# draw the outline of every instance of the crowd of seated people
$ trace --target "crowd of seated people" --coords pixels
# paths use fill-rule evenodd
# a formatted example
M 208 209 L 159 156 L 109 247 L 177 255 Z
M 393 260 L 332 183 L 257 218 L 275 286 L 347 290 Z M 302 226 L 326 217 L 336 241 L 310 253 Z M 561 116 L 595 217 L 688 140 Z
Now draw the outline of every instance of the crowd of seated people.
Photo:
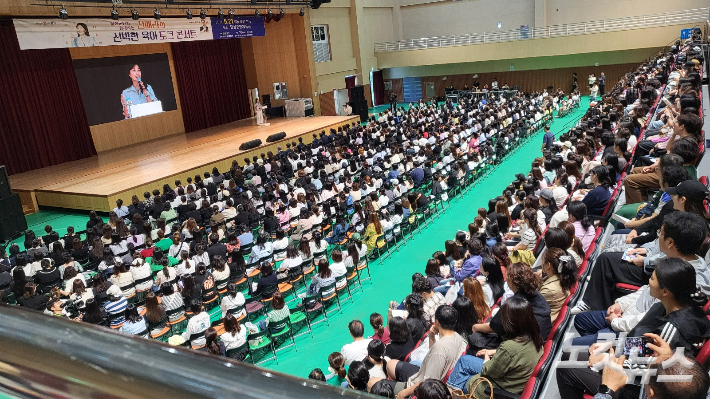
M 19 305 L 59 315 L 66 300 L 81 298 L 78 319 L 142 336 L 153 336 L 189 317 L 180 333 L 190 346 L 219 356 L 246 344 L 246 297 L 268 299 L 269 309 L 259 328 L 277 334 L 289 312 L 278 282 L 308 268 L 313 276 L 305 287 L 305 296 L 328 295 L 338 288 L 336 281 L 367 258 L 377 255 L 378 243 L 405 221 L 413 224 L 431 201 L 442 200 L 482 164 L 492 163 L 526 133 L 539 114 L 552 115 L 547 93 L 521 94 L 511 97 L 463 98 L 459 104 L 413 104 L 369 121 L 365 126 L 347 126 L 313 138 L 313 144 L 293 143 L 240 164 L 235 161 L 226 175 L 217 170 L 146 194 L 142 202 L 135 196 L 127 207 L 120 200 L 106 222 L 92 212 L 84 240 L 72 229 L 62 238 L 49 227 L 44 238 L 28 232 L 24 252 L 15 244 L 3 258 L 4 298 L 12 294 Z M 686 337 L 680 341 L 647 320 L 679 309 L 704 330 L 706 319 L 697 316 L 695 285 L 687 278 L 678 284 L 676 276 L 694 272 L 702 293 L 710 293 L 704 260 L 696 255 L 707 234 L 708 215 L 702 204 L 707 190 L 692 184 L 698 141 L 688 91 L 696 85 L 694 66 L 672 71 L 677 53 L 638 68 L 633 87 L 621 92 L 617 86 L 601 102 L 592 102 L 581 122 L 555 140 L 544 139 L 542 156 L 533 162 L 529 174 L 521 174 L 485 208 L 478 209 L 471 223 L 444 244 L 412 278 L 412 292 L 399 303 L 392 300 L 386 320 L 375 314 L 370 321 L 377 335 L 365 339 L 363 322 L 355 320 L 348 326 L 354 341 L 328 356 L 331 375 L 315 369 L 311 376 L 336 385 L 403 398 L 438 389 L 436 383 L 483 397 L 479 376 L 486 378 L 497 388 L 520 394 L 541 358 L 561 309 L 578 286 L 579 270 L 596 236 L 595 224 L 609 211 L 615 189 L 634 187 L 619 181 L 630 161 L 638 163 L 645 190 L 656 187 L 644 179 L 655 173 L 666 195 L 642 205 L 653 208 L 631 220 L 625 240 L 635 245 L 621 265 L 621 253 L 609 252 L 597 258 L 585 296 L 575 309 L 584 316 L 574 320 L 584 340 L 606 331 L 655 333 L 657 347 L 682 342 L 692 355 L 699 342 Z M 670 96 L 670 81 L 676 82 L 678 102 L 667 107 L 665 124 L 674 128 L 665 153 L 655 146 L 650 158 L 630 156 L 647 120 L 662 86 Z M 615 282 L 648 286 L 615 302 L 612 290 Z M 585 386 L 576 382 L 584 376 L 568 374 L 559 389 L 593 390 L 592 378 Z M 211 325 L 207 306 L 220 306 L 224 330 L 221 335 Z M 671 263 L 666 274 L 657 271 Z

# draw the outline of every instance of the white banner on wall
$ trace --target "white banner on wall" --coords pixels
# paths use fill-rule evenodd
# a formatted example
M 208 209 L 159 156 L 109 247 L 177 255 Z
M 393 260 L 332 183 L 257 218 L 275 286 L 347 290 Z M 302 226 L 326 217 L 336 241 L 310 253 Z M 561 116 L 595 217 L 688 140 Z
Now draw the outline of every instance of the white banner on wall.
M 189 20 L 182 18 L 167 18 L 156 20 L 147 18 L 136 20 L 86 19 L 13 19 L 19 44 L 21 49 L 36 49 L 101 46 L 206 40 L 251 37 L 266 35 L 263 17 L 245 16 L 238 16 L 232 19 L 211 17 L 204 20 L 198 19 Z

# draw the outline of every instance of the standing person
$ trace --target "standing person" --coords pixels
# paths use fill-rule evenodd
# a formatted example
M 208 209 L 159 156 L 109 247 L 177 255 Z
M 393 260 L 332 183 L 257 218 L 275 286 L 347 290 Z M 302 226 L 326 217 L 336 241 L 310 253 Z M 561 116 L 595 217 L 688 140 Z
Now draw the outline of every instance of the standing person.
M 397 100 L 397 96 L 395 93 L 391 93 L 389 98 L 390 102 L 390 107 L 393 113 L 396 113 Z
M 599 95 L 602 96 L 605 94 L 605 84 L 606 78 L 604 72 L 601 72 L 601 74 L 598 80 L 599 88 Z
M 549 125 L 545 125 L 544 129 L 545 133 L 543 139 L 543 144 L 541 150 L 549 149 L 553 146 L 554 140 L 554 135 L 550 130 L 550 129 Z
M 353 112 L 353 111 L 352 107 L 350 103 L 347 103 L 343 106 L 346 116 L 351 116 Z
M 153 102 L 158 100 L 151 86 L 146 84 L 142 81 L 142 77 L 140 67 L 136 64 L 132 66 L 129 72 L 129 76 L 132 82 L 132 85 L 124 90 L 121 95 L 121 101 L 123 108 L 124 117 L 128 120 L 131 116 L 129 105 L 143 104 Z
M 264 117 L 263 110 L 264 108 L 259 99 L 257 98 L 256 102 L 254 105 L 255 114 L 256 118 L 257 124 L 260 125 L 264 124 Z
M 574 93 L 578 88 L 578 81 L 577 74 L 575 73 L 572 74 L 573 78 L 571 93 Z

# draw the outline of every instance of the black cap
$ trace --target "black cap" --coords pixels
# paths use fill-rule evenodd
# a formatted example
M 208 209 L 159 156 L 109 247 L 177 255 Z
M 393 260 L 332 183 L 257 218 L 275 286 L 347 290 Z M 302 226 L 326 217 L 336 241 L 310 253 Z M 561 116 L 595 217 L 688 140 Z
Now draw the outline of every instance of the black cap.
M 680 183 L 675 187 L 670 187 L 665 190 L 666 193 L 670 195 L 679 195 L 695 200 L 700 201 L 706 198 L 710 192 L 705 185 L 696 180 L 688 180 Z

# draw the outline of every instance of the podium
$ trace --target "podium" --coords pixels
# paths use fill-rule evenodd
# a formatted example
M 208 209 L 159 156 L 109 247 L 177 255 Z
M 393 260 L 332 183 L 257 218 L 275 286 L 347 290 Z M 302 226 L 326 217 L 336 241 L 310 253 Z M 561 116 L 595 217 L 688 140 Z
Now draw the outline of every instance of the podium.
M 131 118 L 135 118 L 150 115 L 159 113 L 163 112 L 162 104 L 159 100 L 147 103 L 139 104 L 134 104 L 129 106 L 129 111 Z

